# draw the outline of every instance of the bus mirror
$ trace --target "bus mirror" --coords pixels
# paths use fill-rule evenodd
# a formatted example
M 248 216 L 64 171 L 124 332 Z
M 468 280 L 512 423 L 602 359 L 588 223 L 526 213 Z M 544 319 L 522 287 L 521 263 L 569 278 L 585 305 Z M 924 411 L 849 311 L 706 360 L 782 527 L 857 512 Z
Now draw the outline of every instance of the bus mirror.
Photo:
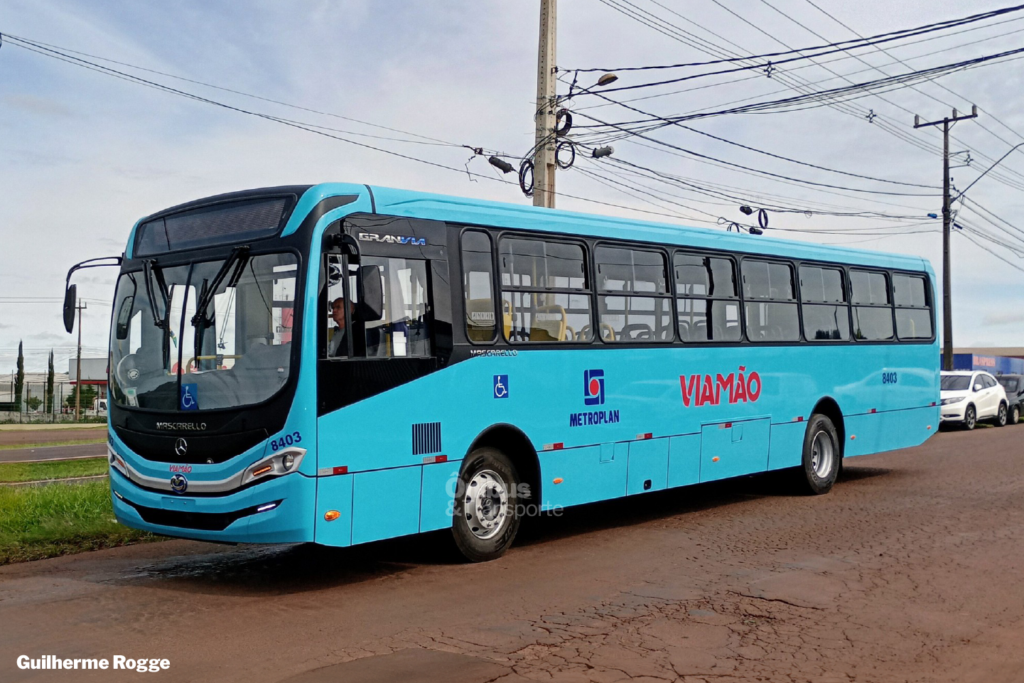
M 128 296 L 122 302 L 121 308 L 118 312 L 116 322 L 116 338 L 119 340 L 126 340 L 128 337 L 134 300 L 134 296 Z
M 369 322 L 381 320 L 383 316 L 383 301 L 381 277 L 381 273 L 378 267 L 371 265 L 366 265 L 359 268 L 359 294 L 357 308 L 358 318 L 365 322 Z
M 66 288 L 63 310 L 63 317 L 65 329 L 69 334 L 73 332 L 75 318 L 77 299 L 77 285 L 71 284 Z

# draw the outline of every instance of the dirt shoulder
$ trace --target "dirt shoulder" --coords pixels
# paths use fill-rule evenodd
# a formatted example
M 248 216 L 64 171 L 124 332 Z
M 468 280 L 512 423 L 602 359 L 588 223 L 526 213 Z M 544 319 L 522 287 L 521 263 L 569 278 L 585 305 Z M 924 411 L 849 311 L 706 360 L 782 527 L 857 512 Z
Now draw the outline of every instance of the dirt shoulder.
M 20 425 L 0 426 L 0 446 L 14 446 L 56 444 L 69 442 L 102 441 L 106 439 L 106 425 L 99 424 L 94 426 L 72 425 Z

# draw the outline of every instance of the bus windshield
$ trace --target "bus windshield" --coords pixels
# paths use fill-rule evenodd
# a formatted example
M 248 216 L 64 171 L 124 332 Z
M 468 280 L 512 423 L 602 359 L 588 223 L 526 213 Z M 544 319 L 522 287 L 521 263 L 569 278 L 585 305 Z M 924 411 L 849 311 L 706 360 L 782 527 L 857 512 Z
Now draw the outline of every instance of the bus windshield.
M 227 258 L 163 268 L 152 264 L 144 270 L 123 273 L 118 281 L 110 346 L 110 395 L 118 405 L 172 411 L 220 409 L 251 405 L 271 398 L 287 381 L 290 371 L 298 259 L 291 253 L 251 255 L 241 248 Z

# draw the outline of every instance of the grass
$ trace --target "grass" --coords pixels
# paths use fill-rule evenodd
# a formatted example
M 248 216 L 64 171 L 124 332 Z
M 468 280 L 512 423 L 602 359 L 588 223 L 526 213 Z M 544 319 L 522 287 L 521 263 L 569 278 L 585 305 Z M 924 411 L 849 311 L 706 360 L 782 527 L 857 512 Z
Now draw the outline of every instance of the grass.
M 103 480 L 75 484 L 57 483 L 40 486 L 16 487 L 0 486 L 0 565 L 155 540 L 157 536 L 120 525 L 114 517 L 108 481 Z
M 41 443 L 11 444 L 0 445 L 0 450 L 12 450 L 59 446 L 87 445 L 92 444 L 106 444 L 107 438 L 102 439 L 69 440 L 63 441 L 57 441 Z
M 91 476 L 106 474 L 108 470 L 107 461 L 105 457 L 26 463 L 0 463 L 0 483 L 11 482 L 21 482 Z

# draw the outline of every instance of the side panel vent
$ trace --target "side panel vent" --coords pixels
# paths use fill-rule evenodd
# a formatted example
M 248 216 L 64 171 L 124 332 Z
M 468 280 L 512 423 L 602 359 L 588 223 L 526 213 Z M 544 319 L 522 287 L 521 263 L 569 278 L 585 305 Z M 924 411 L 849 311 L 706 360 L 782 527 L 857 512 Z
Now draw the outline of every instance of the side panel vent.
M 413 455 L 420 455 L 438 453 L 442 451 L 441 440 L 441 422 L 433 423 L 412 424 L 412 443 Z

